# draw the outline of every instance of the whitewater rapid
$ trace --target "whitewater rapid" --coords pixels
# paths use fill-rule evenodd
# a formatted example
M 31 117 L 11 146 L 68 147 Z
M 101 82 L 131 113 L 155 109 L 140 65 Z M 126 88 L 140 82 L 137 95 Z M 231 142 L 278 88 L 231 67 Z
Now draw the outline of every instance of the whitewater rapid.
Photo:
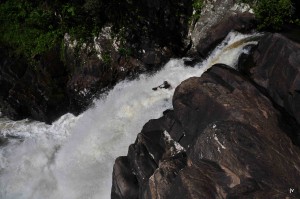
M 0 118 L 0 199 L 106 199 L 110 198 L 110 194 L 112 182 L 112 171 L 115 158 L 127 154 L 128 146 L 133 143 L 137 135 L 148 120 L 161 117 L 164 110 L 172 108 L 172 97 L 176 86 L 186 79 L 193 76 L 199 76 L 215 63 L 223 63 L 235 68 L 239 55 L 243 52 L 243 48 L 249 44 L 257 44 L 255 38 L 260 34 L 244 35 L 232 31 L 226 38 L 211 54 L 206 60 L 192 68 L 185 66 L 182 59 L 170 60 L 161 70 L 150 76 L 142 73 L 136 80 L 119 82 L 104 98 L 95 100 L 95 106 L 76 117 L 71 114 L 66 114 L 51 125 L 33 121 L 25 120 L 15 122 L 4 118 Z M 171 85 L 172 89 L 159 89 L 153 92 L 152 88 L 160 85 L 167 80 Z

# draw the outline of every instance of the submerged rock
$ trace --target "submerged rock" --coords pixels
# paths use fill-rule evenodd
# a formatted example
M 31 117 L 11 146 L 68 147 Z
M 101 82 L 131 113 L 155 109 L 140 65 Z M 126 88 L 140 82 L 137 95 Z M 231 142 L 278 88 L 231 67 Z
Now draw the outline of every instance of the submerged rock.
M 181 83 L 176 89 L 173 99 L 174 110 L 164 111 L 164 116 L 156 120 L 151 120 L 144 126 L 135 143 L 130 146 L 127 157 L 129 162 L 125 174 L 131 169 L 131 178 L 138 182 L 139 198 L 249 198 L 300 198 L 300 149 L 293 144 L 288 136 L 288 130 L 282 129 L 281 113 L 275 108 L 270 100 L 258 90 L 255 86 L 239 73 L 223 65 L 216 65 L 199 77 L 190 78 Z M 120 191 L 116 192 L 116 187 L 122 187 L 122 184 L 114 183 L 112 190 L 112 198 L 130 198 L 129 195 L 120 195 Z M 121 181 L 124 177 L 114 175 L 114 182 Z M 124 165 L 116 161 L 115 169 Z M 133 183 L 129 180 L 127 184 Z

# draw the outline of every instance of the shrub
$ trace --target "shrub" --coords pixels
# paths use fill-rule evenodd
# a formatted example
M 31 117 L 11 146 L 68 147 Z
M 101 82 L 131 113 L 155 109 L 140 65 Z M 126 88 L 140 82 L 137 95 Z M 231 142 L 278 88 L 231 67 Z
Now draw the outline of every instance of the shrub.
M 280 30 L 285 23 L 294 23 L 298 20 L 294 17 L 295 11 L 292 0 L 241 0 L 241 2 L 250 4 L 254 8 L 254 12 L 256 17 L 258 21 L 258 29 Z
M 203 0 L 193 0 L 192 6 L 193 8 L 193 14 L 191 20 L 193 21 L 197 21 L 199 19 L 201 12 L 201 10 L 203 6 L 204 5 Z
M 93 38 L 99 31 L 101 27 L 95 25 L 95 21 L 85 10 L 81 8 L 82 3 L 72 3 L 55 1 L 51 3 L 47 1 L 12 0 L 7 0 L 0 3 L 0 44 L 5 45 L 12 46 L 17 54 L 22 54 L 30 61 L 36 56 L 44 53 L 61 43 L 65 33 L 69 33 L 72 37 L 81 43 Z
M 284 23 L 289 22 L 292 18 L 293 12 L 293 8 L 291 0 L 259 0 L 261 1 L 257 1 L 256 5 L 254 8 L 255 15 L 259 22 L 259 24 L 258 28 L 261 29 L 269 29 L 280 30 Z

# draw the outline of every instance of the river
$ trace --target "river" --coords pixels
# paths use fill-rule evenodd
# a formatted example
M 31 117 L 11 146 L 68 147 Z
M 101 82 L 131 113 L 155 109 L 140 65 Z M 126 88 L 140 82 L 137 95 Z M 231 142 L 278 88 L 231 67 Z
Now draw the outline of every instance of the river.
M 131 81 L 127 80 L 120 82 L 105 96 L 95 101 L 95 105 L 80 115 L 76 117 L 71 114 L 64 115 L 51 125 L 30 120 L 12 121 L 6 118 L 0 118 L 0 199 L 106 199 L 110 198 L 110 194 L 112 182 L 112 171 L 115 158 L 127 154 L 128 146 L 133 143 L 137 135 L 148 120 L 161 117 L 164 110 L 172 108 L 172 96 L 177 85 L 184 80 L 193 76 L 199 76 L 215 63 L 223 63 L 235 68 L 239 55 L 245 51 L 244 47 L 249 44 L 257 44 L 255 40 L 259 34 L 244 35 L 236 32 L 231 32 L 225 39 L 211 54 L 207 59 L 193 67 L 185 66 L 183 59 L 172 59 L 160 70 L 151 75 L 142 74 L 136 79 Z M 153 92 L 152 88 L 161 85 L 166 80 L 173 86 L 169 89 L 159 89 Z

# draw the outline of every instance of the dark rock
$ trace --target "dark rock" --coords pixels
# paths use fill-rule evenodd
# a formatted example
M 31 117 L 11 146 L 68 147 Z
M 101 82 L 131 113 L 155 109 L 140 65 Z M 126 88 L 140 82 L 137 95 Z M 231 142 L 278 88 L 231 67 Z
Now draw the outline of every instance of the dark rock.
M 243 69 L 247 64 L 249 57 L 253 52 L 256 45 L 252 44 L 249 44 L 244 47 L 242 51 L 243 51 L 240 55 L 238 59 L 237 66 L 236 65 L 237 70 L 243 73 L 244 70 Z
M 229 178 L 219 165 L 211 161 L 203 159 L 196 163 L 192 163 L 180 171 L 178 176 L 175 180 L 170 188 L 169 194 L 167 198 L 181 199 L 182 198 L 188 199 L 203 198 L 211 199 L 218 198 L 226 198 L 226 192 L 223 187 L 226 187 L 226 184 L 230 184 L 230 180 Z
M 300 2 L 296 0 L 292 0 L 293 6 L 294 8 L 294 12 L 296 13 L 294 13 L 299 19 L 300 15 L 300 11 L 299 13 L 300 9 Z
M 161 62 L 160 54 L 153 51 L 149 51 L 145 53 L 142 60 L 145 64 L 152 65 L 160 64 Z
M 6 137 L 2 137 L 1 135 L 0 140 L 0 147 L 6 145 L 8 143 L 8 139 Z
M 139 187 L 139 198 L 150 198 L 157 194 L 154 190 L 158 189 L 165 194 L 163 190 L 167 190 L 170 185 L 170 181 L 175 178 L 181 168 L 183 168 L 186 164 L 186 156 L 184 150 L 177 150 L 174 141 L 170 139 L 169 134 L 164 131 L 168 130 L 171 135 L 178 138 L 182 137 L 182 130 L 178 124 L 175 124 L 174 114 L 172 110 L 166 112 L 164 117 L 156 120 L 151 120 L 144 126 L 142 131 L 138 136 L 135 143 L 129 147 L 128 155 L 127 156 L 130 163 L 130 167 L 137 179 Z M 112 193 L 115 194 L 115 184 L 112 188 Z M 159 181 L 163 178 L 167 178 L 169 180 Z M 119 181 L 118 177 L 114 181 Z M 152 176 L 154 172 L 156 174 Z
M 187 66 L 194 67 L 197 63 L 201 62 L 202 59 L 196 58 L 183 58 L 184 64 Z
M 283 26 L 283 30 L 279 33 L 281 34 L 293 41 L 299 43 L 300 43 L 300 36 L 299 38 L 300 32 L 300 26 L 298 26 L 294 24 L 286 24 Z
M 151 120 L 144 126 L 135 143 L 131 145 L 127 156 L 131 166 L 138 180 L 139 192 L 139 198 L 256 198 L 296 198 L 300 196 L 300 169 L 299 148 L 293 144 L 287 135 L 288 131 L 281 128 L 281 121 L 282 113 L 275 108 L 270 100 L 264 95 L 250 82 L 238 72 L 224 65 L 216 65 L 200 77 L 194 77 L 187 80 L 177 87 L 173 99 L 174 110 L 164 111 L 164 116 L 156 120 Z M 290 193 L 290 189 L 294 190 Z
M 210 161 L 217 162 L 230 179 L 228 183 L 222 186 L 223 192 L 227 192 L 229 197 L 240 198 L 244 197 L 263 198 L 267 195 L 271 198 L 279 197 L 284 198 L 290 196 L 289 189 L 293 187 L 299 191 L 299 174 L 298 168 L 290 165 L 299 165 L 300 160 L 297 155 L 291 159 L 286 159 L 287 155 L 292 155 L 295 151 L 296 155 L 300 151 L 293 146 L 286 136 L 282 136 L 279 140 L 268 135 L 253 126 L 247 124 L 234 121 L 224 121 L 214 123 L 207 127 L 199 137 L 190 152 L 189 156 L 194 163 L 208 158 Z M 295 191 L 294 196 L 297 195 Z
M 8 49 L 1 48 L 2 54 L 1 52 L 0 75 L 1 94 L 1 101 L 0 108 L 3 114 L 13 119 L 22 119 L 28 117 L 33 119 L 40 120 L 50 123 L 63 113 L 67 112 L 68 108 L 68 98 L 65 92 L 64 85 L 66 85 L 67 79 L 67 73 L 65 65 L 57 59 L 59 52 L 56 48 L 41 56 L 37 62 L 38 66 L 35 68 L 27 66 L 25 59 L 21 57 L 14 58 L 15 55 L 11 55 Z
M 158 167 L 150 178 L 145 192 L 142 196 L 142 198 L 168 198 L 168 194 L 169 196 L 173 190 L 169 188 L 173 185 L 173 184 L 178 174 L 187 164 L 186 154 L 184 153 L 180 153 L 175 155 L 168 158 L 163 159 L 160 163 Z
M 129 162 L 127 157 L 119 157 L 115 162 L 114 168 L 113 179 L 113 186 L 111 197 L 113 199 L 122 199 L 120 198 L 137 199 L 138 197 L 138 185 L 137 180 L 135 176 L 132 172 L 130 168 Z
M 243 72 L 249 75 L 252 80 L 268 94 L 275 103 L 286 110 L 290 115 L 296 119 L 300 125 L 300 53 L 300 44 L 290 40 L 280 34 L 266 34 L 261 40 L 248 61 L 248 65 L 242 68 Z

